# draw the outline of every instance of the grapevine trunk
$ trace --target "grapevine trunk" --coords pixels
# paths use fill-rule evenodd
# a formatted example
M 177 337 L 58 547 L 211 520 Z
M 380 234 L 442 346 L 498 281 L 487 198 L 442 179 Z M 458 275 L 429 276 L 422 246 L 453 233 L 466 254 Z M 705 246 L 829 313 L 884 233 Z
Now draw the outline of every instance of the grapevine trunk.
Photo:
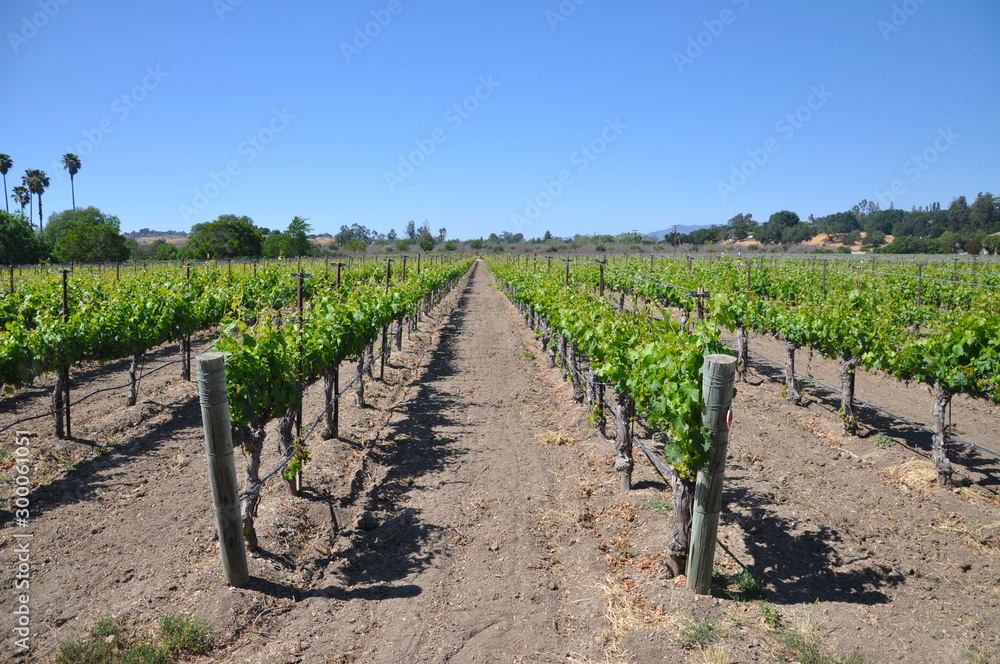
M 845 352 L 842 357 L 840 365 L 841 413 L 845 431 L 852 434 L 857 431 L 858 425 L 856 414 L 854 410 L 854 397 L 855 373 L 859 358 L 855 356 Z
M 795 376 L 795 355 L 798 345 L 793 342 L 786 340 L 785 346 L 786 350 L 786 362 L 784 368 L 785 374 L 786 392 L 787 400 L 794 405 L 800 405 L 802 398 Z
M 631 492 L 631 478 L 634 465 L 633 456 L 633 447 L 629 429 L 629 423 L 631 419 L 634 403 L 624 392 L 617 392 L 616 432 L 616 456 L 614 462 L 614 468 L 619 478 L 619 492 L 624 493 Z
M 673 499 L 674 527 L 667 549 L 668 556 L 667 566 L 675 577 L 686 573 L 687 557 L 690 541 L 695 493 L 695 482 L 681 478 L 678 474 L 674 473 L 670 477 Z
M 935 393 L 935 402 L 933 411 L 934 427 L 932 450 L 932 458 L 940 483 L 946 486 L 951 484 L 953 468 L 948 457 L 948 452 L 950 440 L 950 434 L 946 422 L 946 413 L 952 397 L 952 392 L 945 386 L 939 383 Z

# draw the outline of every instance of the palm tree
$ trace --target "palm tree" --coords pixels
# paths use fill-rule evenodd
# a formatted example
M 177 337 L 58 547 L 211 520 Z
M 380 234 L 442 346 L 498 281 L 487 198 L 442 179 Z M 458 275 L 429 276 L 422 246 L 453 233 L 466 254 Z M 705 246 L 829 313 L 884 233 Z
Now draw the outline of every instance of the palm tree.
M 23 217 L 23 209 L 31 203 L 31 198 L 29 190 L 24 186 L 16 186 L 12 188 L 12 193 L 16 203 L 20 206 L 22 217 Z
M 33 212 L 32 201 L 33 199 L 32 194 L 31 179 L 30 175 L 31 171 L 29 169 L 22 177 L 22 189 L 27 190 L 28 194 L 29 223 L 33 226 Z
M 71 185 L 73 209 L 75 210 L 75 192 L 74 177 L 81 167 L 81 163 L 78 155 L 71 153 L 66 153 L 62 158 L 63 168 L 68 171 L 71 179 Z
M 39 204 L 39 230 L 41 233 L 43 227 L 42 196 L 45 189 L 50 185 L 50 180 L 44 171 L 37 169 L 28 169 L 24 178 L 28 187 L 30 192 L 37 195 Z
M 0 153 L 0 175 L 2 173 L 5 192 L 5 204 L 7 213 L 9 214 L 9 202 L 7 198 L 7 194 L 6 175 L 13 165 L 13 162 L 10 156 L 6 154 Z

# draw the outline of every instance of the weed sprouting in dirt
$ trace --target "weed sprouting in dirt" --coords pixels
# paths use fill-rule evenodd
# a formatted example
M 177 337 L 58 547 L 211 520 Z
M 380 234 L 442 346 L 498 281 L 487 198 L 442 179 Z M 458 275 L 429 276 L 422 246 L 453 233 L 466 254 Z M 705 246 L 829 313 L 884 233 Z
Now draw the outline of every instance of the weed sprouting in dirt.
M 979 646 L 974 645 L 966 649 L 963 654 L 965 659 L 972 664 L 1000 664 L 1000 655 L 988 651 Z
M 872 439 L 872 443 L 877 447 L 881 449 L 887 449 L 893 444 L 893 440 L 888 436 L 884 434 L 878 434 Z
M 163 646 L 172 652 L 182 653 L 195 655 L 204 653 L 209 649 L 212 638 L 210 627 L 203 620 L 186 616 L 182 614 L 165 615 L 160 622 Z
M 720 635 L 720 628 L 718 622 L 709 616 L 698 618 L 692 609 L 690 618 L 683 619 L 680 632 L 674 641 L 681 647 L 687 649 L 697 647 L 704 648 L 717 639 Z
M 147 636 L 137 634 L 135 627 L 122 617 L 116 618 L 106 617 L 96 621 L 84 638 L 68 641 L 61 644 L 59 654 L 55 660 L 57 664 L 166 664 L 180 655 L 202 655 L 210 649 L 212 637 L 211 630 L 204 621 L 181 614 L 165 615 L 160 622 L 160 639 L 158 644 Z
M 654 499 L 639 507 L 640 509 L 653 512 L 657 514 L 664 515 L 672 511 L 672 503 L 661 499 Z
M 779 627 L 780 615 L 775 605 L 769 602 L 762 601 L 758 604 L 763 620 L 767 626 L 772 629 L 776 629 Z
M 729 575 L 722 574 L 717 572 L 713 574 L 713 579 L 729 598 L 738 601 L 754 601 L 766 598 L 766 591 L 763 585 L 754 575 L 751 569 L 745 568 L 739 572 Z
M 775 654 L 780 662 L 802 664 L 869 664 L 867 660 L 858 652 L 842 657 L 838 655 L 830 656 L 821 653 L 817 642 L 808 635 L 796 630 L 785 630 L 778 635 L 778 646 Z

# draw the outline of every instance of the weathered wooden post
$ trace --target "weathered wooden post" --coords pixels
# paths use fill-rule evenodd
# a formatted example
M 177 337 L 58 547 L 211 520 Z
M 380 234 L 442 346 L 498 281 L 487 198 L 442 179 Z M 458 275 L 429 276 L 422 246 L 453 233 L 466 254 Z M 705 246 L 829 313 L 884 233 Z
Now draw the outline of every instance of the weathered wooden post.
M 10 294 L 13 295 L 14 293 L 14 267 L 12 263 L 9 267 L 10 285 Z
M 223 353 L 211 352 L 199 355 L 196 359 L 200 399 L 214 511 L 219 537 L 223 570 L 227 583 L 234 587 L 243 587 L 248 583 L 249 577 L 238 494 L 225 374 L 225 361 Z
M 603 261 L 599 261 L 600 271 L 600 278 L 599 287 L 600 295 L 603 299 L 605 288 L 605 282 L 604 278 L 605 266 L 606 261 L 602 260 Z
M 380 378 L 384 382 L 384 374 L 388 347 L 387 343 L 388 323 L 382 327 L 381 336 Z M 386 258 L 386 282 L 385 291 L 387 297 L 389 293 L 391 281 L 391 270 L 392 258 Z
M 70 393 L 69 368 L 68 366 L 63 369 L 62 375 L 63 389 L 63 400 L 65 411 L 65 418 L 66 438 L 72 439 L 71 428 L 70 405 Z M 69 317 L 68 298 L 68 275 L 70 270 L 62 270 L 63 280 L 62 286 L 63 292 L 63 318 L 64 322 L 68 322 Z
M 917 304 L 918 308 L 922 303 L 922 278 L 923 264 L 918 262 L 918 283 Z
M 714 354 L 704 357 L 702 392 L 702 424 L 712 432 L 712 443 L 707 467 L 698 471 L 695 493 L 691 538 L 687 571 L 687 587 L 697 594 L 709 594 L 710 590 L 722 499 L 722 493 L 731 419 L 731 407 L 737 360 L 729 355 Z

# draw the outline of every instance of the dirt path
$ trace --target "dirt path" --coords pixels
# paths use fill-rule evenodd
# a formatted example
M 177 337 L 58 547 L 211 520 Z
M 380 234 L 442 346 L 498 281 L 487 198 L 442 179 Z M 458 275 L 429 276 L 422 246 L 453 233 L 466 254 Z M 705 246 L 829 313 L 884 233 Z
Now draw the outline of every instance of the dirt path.
M 358 662 L 529 661 L 562 659 L 567 653 L 594 650 L 593 634 L 603 627 L 600 600 L 592 579 L 601 559 L 594 553 L 579 560 L 560 555 L 561 543 L 542 526 L 549 514 L 563 509 L 562 483 L 555 481 L 567 465 L 579 465 L 578 455 L 564 448 L 538 446 L 532 435 L 550 426 L 552 396 L 535 375 L 533 363 L 524 357 L 520 330 L 481 264 L 459 296 L 456 310 L 440 331 L 440 341 L 421 365 L 419 382 L 409 386 L 389 420 L 384 442 L 369 450 L 365 493 L 354 502 L 361 530 L 343 535 L 336 546 L 347 553 L 322 573 L 318 586 L 330 586 L 329 596 L 307 598 L 278 629 L 273 642 L 289 644 L 288 656 L 294 656 L 300 638 L 311 662 L 340 655 Z

